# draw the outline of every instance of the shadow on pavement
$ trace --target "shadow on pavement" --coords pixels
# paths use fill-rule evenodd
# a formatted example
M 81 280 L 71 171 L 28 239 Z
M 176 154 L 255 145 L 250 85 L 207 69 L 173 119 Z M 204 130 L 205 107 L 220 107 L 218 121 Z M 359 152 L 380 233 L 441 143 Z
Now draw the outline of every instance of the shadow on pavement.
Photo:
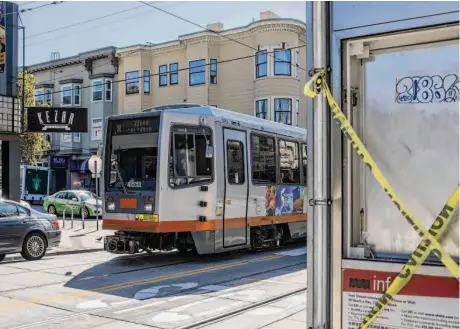
M 174 251 L 154 254 L 141 254 L 133 256 L 121 256 L 104 263 L 92 267 L 76 276 L 66 283 L 65 287 L 82 290 L 91 291 L 107 295 L 144 300 L 145 299 L 158 298 L 173 295 L 200 295 L 256 283 L 262 280 L 269 280 L 283 275 L 296 273 L 306 268 L 306 256 L 285 257 L 274 254 L 282 250 L 276 250 L 259 252 L 251 251 L 235 252 L 217 255 L 197 255 L 192 253 L 184 255 Z M 211 291 L 199 289 L 203 287 L 212 287 Z

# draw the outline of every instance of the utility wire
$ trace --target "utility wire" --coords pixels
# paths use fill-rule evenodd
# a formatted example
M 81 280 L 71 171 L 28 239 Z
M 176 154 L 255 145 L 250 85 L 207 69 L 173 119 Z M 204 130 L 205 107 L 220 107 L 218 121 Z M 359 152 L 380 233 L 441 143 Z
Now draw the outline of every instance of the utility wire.
M 94 21 L 117 15 L 123 13 L 138 9 L 146 6 L 145 5 L 144 3 L 143 5 L 119 11 L 109 14 L 89 19 L 89 20 L 79 22 L 65 26 L 50 30 L 30 35 L 26 37 L 26 39 L 43 35 L 51 33 L 72 27 L 73 27 L 84 24 Z
M 118 20 L 103 24 L 99 25 L 100 26 L 106 26 L 110 24 L 117 23 L 118 23 L 122 20 L 138 17 L 145 14 L 149 13 L 151 12 L 145 12 L 143 13 L 134 15 L 122 18 Z M 59 77 L 61 79 L 71 77 L 84 72 L 87 70 L 83 68 L 83 70 Z M 58 36 L 54 38 L 47 40 L 53 40 L 60 37 L 82 32 L 89 30 L 92 30 L 96 27 L 91 27 L 91 28 L 78 31 L 74 32 L 64 35 Z M 40 41 L 42 42 L 34 43 L 25 46 L 29 47 L 34 45 L 43 44 L 44 41 Z M 49 79 L 51 80 L 40 81 L 40 83 L 43 83 L 54 82 L 55 79 Z M 141 51 L 141 49 L 137 49 L 132 51 L 127 55 L 130 55 L 135 53 Z M 93 68 L 97 68 L 106 65 L 105 63 L 101 63 L 101 64 L 93 66 Z M 182 3 L 186 1 L 179 1 L 181 2 L 177 2 L 167 7 L 171 7 Z
M 252 54 L 254 55 L 249 55 L 235 58 L 227 60 L 218 61 L 214 64 L 222 64 L 256 57 L 259 54 Z M 160 73 L 155 73 L 148 75 L 150 77 L 158 76 L 162 75 L 166 75 L 169 73 L 175 73 L 191 70 L 187 66 L 186 68 L 182 68 L 175 71 L 168 71 Z M 128 79 L 121 79 L 112 81 L 112 85 L 114 83 L 126 82 L 133 81 L 133 82 L 140 79 L 140 77 L 133 79 L 134 78 Z M 83 86 L 76 88 L 68 89 L 65 91 L 72 91 L 78 89 L 80 90 L 93 87 L 93 85 L 89 85 Z M 34 96 L 50 95 L 51 94 L 64 93 L 61 89 L 60 91 L 54 91 L 50 93 L 43 93 Z M 299 49 L 307 46 L 305 44 L 300 46 L 286 48 L 286 50 Z M 206 64 L 194 67 L 192 68 L 196 69 L 202 67 L 210 66 L 212 63 L 206 63 Z M 266 53 L 269 54 L 274 53 L 274 51 Z M 147 78 L 147 76 L 142 76 Z
M 46 4 L 41 5 L 36 7 L 21 9 L 17 11 L 9 13 L 4 13 L 3 16 L 6 16 L 20 13 L 24 13 L 28 12 L 42 8 L 53 5 L 57 5 L 62 3 L 65 1 L 53 1 L 53 2 Z
M 29 1 L 29 2 L 18 4 L 18 8 L 19 7 L 33 3 L 35 2 L 33 1 Z
M 177 18 L 181 20 L 203 29 L 209 32 L 213 33 L 230 40 L 244 46 L 254 50 L 259 53 L 259 49 L 253 47 L 238 40 L 232 38 L 217 31 L 212 30 L 205 27 L 197 23 L 177 15 L 166 10 L 144 1 L 139 1 L 142 3 L 158 10 L 169 15 Z M 307 70 L 297 64 L 297 67 L 306 72 Z M 291 64 L 291 66 L 296 66 L 296 64 Z M 282 50 L 286 50 L 288 49 L 284 49 Z M 270 56 L 274 58 L 276 57 Z
M 63 34 L 47 39 L 43 40 L 33 43 L 26 44 L 27 47 L 32 47 L 38 45 L 43 45 L 43 43 L 49 41 L 53 41 L 59 38 L 65 37 L 70 35 L 79 33 L 87 31 L 93 30 L 99 27 L 105 27 L 111 24 L 118 23 L 122 20 L 124 20 L 133 18 L 137 18 L 140 16 L 151 13 L 149 11 L 129 16 L 116 20 L 101 24 L 85 29 L 68 33 L 67 34 Z M 182 3 L 186 1 L 181 1 L 179 2 L 174 2 L 173 5 L 167 7 L 171 7 Z

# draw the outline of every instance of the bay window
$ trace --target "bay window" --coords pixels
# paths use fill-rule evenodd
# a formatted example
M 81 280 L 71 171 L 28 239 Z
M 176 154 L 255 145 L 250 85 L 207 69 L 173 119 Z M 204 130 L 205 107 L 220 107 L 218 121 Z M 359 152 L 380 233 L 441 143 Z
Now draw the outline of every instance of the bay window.
M 274 101 L 274 114 L 275 118 L 274 121 L 290 125 L 292 124 L 292 99 L 288 98 L 275 98 Z
M 291 76 L 291 51 L 290 49 L 286 50 L 282 49 L 275 49 L 274 52 L 274 74 L 277 76 Z

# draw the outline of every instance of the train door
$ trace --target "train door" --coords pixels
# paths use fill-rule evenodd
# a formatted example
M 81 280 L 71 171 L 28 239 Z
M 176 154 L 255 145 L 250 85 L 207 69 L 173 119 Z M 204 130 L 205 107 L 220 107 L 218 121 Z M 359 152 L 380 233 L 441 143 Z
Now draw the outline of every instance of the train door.
M 247 244 L 247 206 L 248 196 L 247 153 L 246 132 L 238 130 L 224 128 L 224 144 L 225 192 L 223 228 L 223 247 L 230 247 Z

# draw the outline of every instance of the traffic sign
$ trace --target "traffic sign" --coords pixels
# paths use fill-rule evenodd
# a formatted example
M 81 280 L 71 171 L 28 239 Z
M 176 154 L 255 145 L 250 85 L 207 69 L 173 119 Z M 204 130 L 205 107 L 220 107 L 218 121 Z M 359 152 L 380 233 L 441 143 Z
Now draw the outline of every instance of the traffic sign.
M 102 170 L 102 158 L 96 155 L 92 155 L 88 161 L 88 167 L 92 174 L 100 174 Z

